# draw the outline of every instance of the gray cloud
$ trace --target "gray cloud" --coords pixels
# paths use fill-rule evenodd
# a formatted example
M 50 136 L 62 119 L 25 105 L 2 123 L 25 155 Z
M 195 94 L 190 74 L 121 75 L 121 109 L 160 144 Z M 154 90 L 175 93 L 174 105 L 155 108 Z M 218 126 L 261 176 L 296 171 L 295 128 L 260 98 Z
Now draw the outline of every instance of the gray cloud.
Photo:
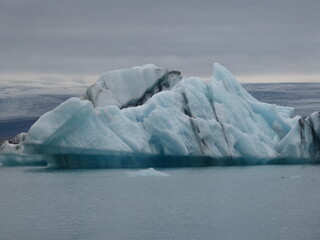
M 160 66 L 179 69 L 187 75 L 209 75 L 213 62 L 220 62 L 236 74 L 270 74 L 281 73 L 320 74 L 320 0 L 270 0 L 266 1 L 240 0 L 211 1 L 171 0 L 154 1 L 150 0 L 93 0 L 89 1 L 79 0 L 60 1 L 28 0 L 2 0 L 0 4 L 0 73 L 16 73 L 20 72 L 70 74 L 97 74 L 116 68 L 122 68 L 151 62 Z

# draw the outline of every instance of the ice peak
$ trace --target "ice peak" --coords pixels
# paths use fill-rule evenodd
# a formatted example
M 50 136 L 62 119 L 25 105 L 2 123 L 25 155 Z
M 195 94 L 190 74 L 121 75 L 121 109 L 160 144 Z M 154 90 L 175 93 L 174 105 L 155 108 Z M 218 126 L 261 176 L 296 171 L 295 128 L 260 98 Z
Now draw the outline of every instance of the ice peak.
M 116 70 L 105 73 L 99 78 L 95 84 L 88 88 L 84 98 L 91 101 L 95 107 L 105 107 L 111 105 L 116 105 L 121 108 L 140 105 L 147 101 L 151 97 L 155 94 L 161 91 L 172 88 L 174 85 L 182 79 L 181 73 L 177 71 L 170 71 L 167 69 L 163 69 L 151 64 L 139 66 L 126 69 Z

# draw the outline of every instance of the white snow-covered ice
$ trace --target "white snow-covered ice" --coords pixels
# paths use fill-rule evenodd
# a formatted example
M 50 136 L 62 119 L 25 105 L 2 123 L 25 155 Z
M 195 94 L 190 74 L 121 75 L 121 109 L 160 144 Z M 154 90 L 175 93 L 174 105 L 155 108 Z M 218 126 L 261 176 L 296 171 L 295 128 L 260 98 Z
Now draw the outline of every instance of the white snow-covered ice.
M 126 172 L 126 175 L 129 177 L 166 177 L 171 176 L 167 173 L 163 173 L 165 172 L 158 171 L 153 168 L 148 168 L 148 169 L 136 171 L 130 171 Z
M 293 108 L 260 102 L 251 96 L 241 85 L 229 71 L 219 64 L 215 64 L 211 81 L 204 81 L 196 77 L 184 78 L 180 72 L 161 69 L 151 64 L 129 69 L 112 71 L 101 76 L 95 84 L 88 88 L 82 98 L 72 98 L 66 101 L 53 110 L 43 115 L 30 129 L 23 139 L 13 144 L 6 142 L 1 146 L 1 153 L 30 154 L 45 154 L 44 149 L 55 149 L 57 159 L 61 149 L 70 149 L 71 153 L 76 149 L 82 149 L 82 153 L 89 148 L 91 153 L 95 150 L 113 151 L 127 153 L 141 153 L 153 156 L 181 156 L 207 157 L 212 159 L 227 159 L 235 164 L 244 164 L 293 163 L 301 160 L 309 162 L 319 161 L 320 115 L 318 111 L 305 119 L 298 116 L 292 117 Z M 3 154 L 2 158 L 8 159 L 8 154 Z M 68 161 L 68 155 L 63 155 L 64 160 Z M 218 163 L 223 164 L 223 160 Z

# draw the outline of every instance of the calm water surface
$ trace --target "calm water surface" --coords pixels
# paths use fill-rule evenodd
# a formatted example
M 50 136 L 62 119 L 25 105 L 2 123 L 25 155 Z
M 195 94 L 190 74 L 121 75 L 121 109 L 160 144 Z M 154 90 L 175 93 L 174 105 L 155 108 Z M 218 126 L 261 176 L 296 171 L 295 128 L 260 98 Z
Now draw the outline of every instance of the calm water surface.
M 136 170 L 47 170 L 43 168 L 10 168 L 0 167 L 0 240 L 15 239 L 31 240 L 44 239 L 48 240 L 81 239 L 139 240 L 162 239 L 208 239 L 253 240 L 264 239 L 295 240 L 320 239 L 320 165 L 291 166 L 216 167 L 192 169 L 165 169 L 160 171 L 168 176 L 157 176 Z

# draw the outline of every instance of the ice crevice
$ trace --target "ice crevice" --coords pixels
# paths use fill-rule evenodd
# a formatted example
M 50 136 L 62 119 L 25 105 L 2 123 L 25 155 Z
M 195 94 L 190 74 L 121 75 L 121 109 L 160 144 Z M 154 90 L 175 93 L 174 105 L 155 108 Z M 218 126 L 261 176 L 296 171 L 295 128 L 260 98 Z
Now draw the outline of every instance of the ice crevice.
M 220 125 L 222 130 L 223 136 L 224 139 L 228 147 L 229 152 L 231 157 L 235 155 L 235 154 L 232 150 L 228 139 L 224 125 L 221 121 L 220 121 L 215 109 L 214 103 L 211 98 L 209 100 L 212 107 L 213 112 L 216 120 Z
M 188 99 L 185 92 L 183 92 L 182 95 L 184 103 L 183 105 L 184 113 L 189 117 L 189 121 L 192 129 L 193 134 L 197 140 L 197 141 L 201 154 L 205 155 L 206 153 L 205 149 L 206 147 L 205 141 L 201 138 L 199 134 L 200 132 L 199 128 L 196 123 L 195 119 L 197 118 L 193 116 L 190 109 L 188 105 Z

